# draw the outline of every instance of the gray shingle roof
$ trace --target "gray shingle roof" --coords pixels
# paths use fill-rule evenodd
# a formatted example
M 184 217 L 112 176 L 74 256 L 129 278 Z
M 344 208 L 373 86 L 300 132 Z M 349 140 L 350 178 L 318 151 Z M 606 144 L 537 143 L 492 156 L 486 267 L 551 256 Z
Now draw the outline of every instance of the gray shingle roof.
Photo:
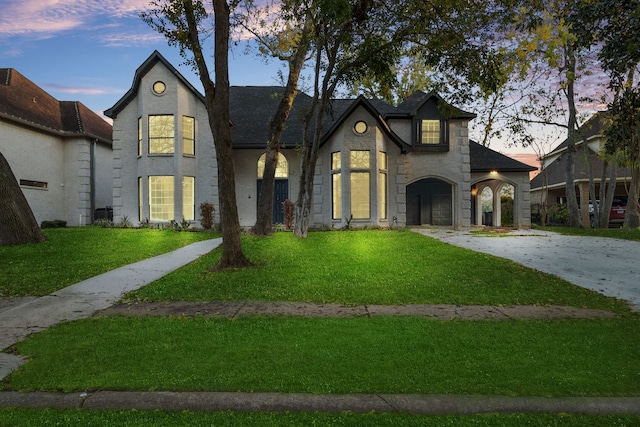
M 538 169 L 537 168 L 523 163 L 488 148 L 474 141 L 469 141 L 470 153 L 471 172 L 489 172 L 493 170 L 504 172 L 530 172 Z

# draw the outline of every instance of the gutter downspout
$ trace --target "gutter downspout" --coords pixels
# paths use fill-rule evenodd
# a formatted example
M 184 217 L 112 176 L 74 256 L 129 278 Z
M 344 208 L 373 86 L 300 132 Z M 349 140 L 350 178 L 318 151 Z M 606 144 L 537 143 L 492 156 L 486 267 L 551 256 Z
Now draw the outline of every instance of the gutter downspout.
M 97 139 L 94 139 L 90 147 L 90 212 L 89 216 L 91 225 L 94 221 L 95 206 L 96 204 L 95 196 L 96 180 L 95 174 L 96 172 L 96 151 Z

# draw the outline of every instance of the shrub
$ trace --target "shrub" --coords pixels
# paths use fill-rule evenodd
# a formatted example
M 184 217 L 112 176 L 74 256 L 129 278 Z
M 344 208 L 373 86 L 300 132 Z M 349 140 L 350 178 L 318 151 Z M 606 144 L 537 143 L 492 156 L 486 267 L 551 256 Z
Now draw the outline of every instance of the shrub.
M 107 218 L 99 218 L 93 222 L 93 226 L 95 226 L 103 228 L 110 228 L 114 227 L 114 222 Z
M 213 203 L 209 202 L 202 202 L 199 207 L 200 213 L 200 220 L 201 224 L 204 229 L 209 230 L 213 227 L 214 221 L 214 213 L 215 211 Z
M 287 230 L 291 230 L 293 227 L 294 218 L 295 210 L 295 205 L 291 200 L 287 199 L 282 202 L 282 207 L 284 215 L 284 225 Z
M 120 228 L 131 228 L 132 226 L 132 224 L 128 218 L 128 216 L 126 215 L 124 215 L 119 222 L 115 224 L 115 227 Z
M 45 229 L 46 228 L 65 228 L 67 223 L 66 221 L 60 220 L 52 220 L 48 221 L 42 221 L 41 226 L 41 228 Z

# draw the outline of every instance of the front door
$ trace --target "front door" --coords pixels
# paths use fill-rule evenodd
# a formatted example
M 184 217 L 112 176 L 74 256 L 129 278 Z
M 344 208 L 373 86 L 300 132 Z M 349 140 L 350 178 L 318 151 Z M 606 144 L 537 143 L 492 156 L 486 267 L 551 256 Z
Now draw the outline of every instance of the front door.
M 288 197 L 288 179 L 276 179 L 274 185 L 273 212 L 273 219 L 272 217 L 273 224 L 284 224 L 284 215 L 283 211 L 282 204 Z M 257 185 L 257 199 L 258 201 L 260 196 L 261 190 L 262 180 L 258 180 Z

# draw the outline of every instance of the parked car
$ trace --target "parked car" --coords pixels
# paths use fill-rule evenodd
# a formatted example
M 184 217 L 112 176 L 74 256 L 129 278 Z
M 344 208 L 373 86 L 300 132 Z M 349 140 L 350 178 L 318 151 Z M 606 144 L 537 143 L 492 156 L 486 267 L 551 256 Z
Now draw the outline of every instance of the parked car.
M 618 199 L 614 199 L 610 212 L 609 220 L 609 224 L 623 224 L 626 212 L 626 203 L 623 201 Z

